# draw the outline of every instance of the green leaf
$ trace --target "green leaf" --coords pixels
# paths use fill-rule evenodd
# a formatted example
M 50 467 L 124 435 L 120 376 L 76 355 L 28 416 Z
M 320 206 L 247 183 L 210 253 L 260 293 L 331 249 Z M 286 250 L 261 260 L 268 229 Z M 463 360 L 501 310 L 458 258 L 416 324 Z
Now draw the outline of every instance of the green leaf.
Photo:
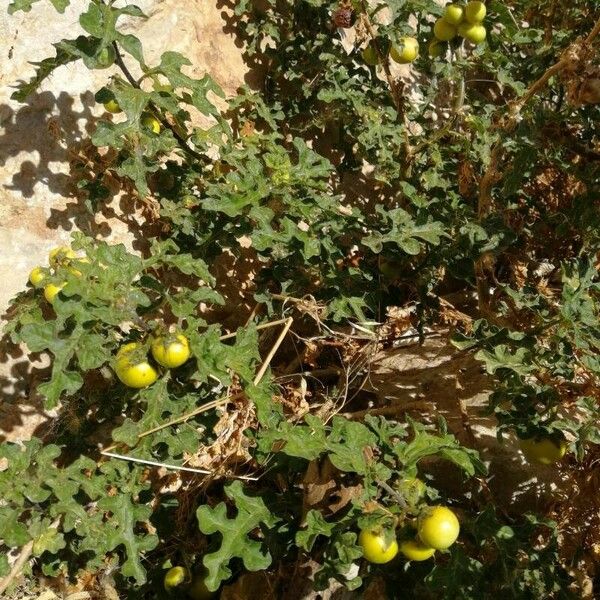
M 498 369 L 509 369 L 520 375 L 526 375 L 536 369 L 529 361 L 529 353 L 527 349 L 522 347 L 517 349 L 513 354 L 505 344 L 500 344 L 495 347 L 493 352 L 486 350 L 480 350 L 475 354 L 475 358 L 485 363 L 487 372 L 494 375 Z
M 246 495 L 240 481 L 236 481 L 225 487 L 225 495 L 236 504 L 237 515 L 228 519 L 226 503 L 222 502 L 212 508 L 208 506 L 200 506 L 196 513 L 200 530 L 207 535 L 218 533 L 221 539 L 217 550 L 204 555 L 203 564 L 208 568 L 208 575 L 205 581 L 209 591 L 217 590 L 221 582 L 229 578 L 232 573 L 228 565 L 232 558 L 241 559 L 246 569 L 252 571 L 266 569 L 271 563 L 271 556 L 260 541 L 249 538 L 250 534 L 262 526 L 272 528 L 278 521 L 261 498 Z
M 316 540 L 320 536 L 330 537 L 335 527 L 336 523 L 328 523 L 319 511 L 312 509 L 306 514 L 305 523 L 305 528 L 297 531 L 295 540 L 298 546 L 310 553 Z

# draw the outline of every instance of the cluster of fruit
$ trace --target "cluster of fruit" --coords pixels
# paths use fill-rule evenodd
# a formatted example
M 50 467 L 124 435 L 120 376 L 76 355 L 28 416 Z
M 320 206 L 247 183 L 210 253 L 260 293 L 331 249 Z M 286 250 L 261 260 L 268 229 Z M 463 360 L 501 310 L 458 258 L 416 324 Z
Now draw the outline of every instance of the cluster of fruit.
M 67 285 L 66 281 L 57 278 L 60 271 L 65 269 L 74 276 L 79 277 L 83 274 L 78 268 L 78 263 L 90 263 L 86 256 L 80 257 L 69 247 L 58 247 L 51 250 L 49 254 L 49 268 L 39 266 L 35 267 L 29 275 L 29 281 L 36 288 L 43 288 L 44 297 L 50 304 L 54 304 L 56 298 L 60 291 Z M 120 347 L 115 358 L 115 373 L 122 383 L 129 387 L 136 388 L 144 388 L 154 383 L 159 375 L 158 369 L 148 360 L 147 345 L 139 342 L 130 342 Z M 181 333 L 154 336 L 150 342 L 150 351 L 155 362 L 162 367 L 169 369 L 177 368 L 187 362 L 191 355 L 188 339 Z
M 407 559 L 411 561 L 424 561 L 432 557 L 437 550 L 446 550 L 457 540 L 460 530 L 460 525 L 455 513 L 445 506 L 428 506 L 421 511 L 416 522 L 416 535 L 402 539 L 399 544 L 393 531 L 389 530 L 375 530 L 365 529 L 360 532 L 358 542 L 362 549 L 364 557 L 371 563 L 384 564 L 394 559 L 399 551 Z
M 141 118 L 141 124 L 146 130 L 151 131 L 156 134 L 160 133 L 161 129 L 161 124 L 159 120 L 149 112 L 143 112 Z M 103 105 L 106 111 L 112 114 L 117 114 L 123 111 L 114 97 L 113 97 L 103 103 Z
M 49 252 L 49 267 L 45 267 L 37 266 L 30 272 L 29 281 L 35 288 L 39 288 L 43 287 L 44 296 L 49 303 L 53 304 L 56 297 L 66 284 L 65 281 L 54 282 L 49 280 L 54 276 L 61 267 L 65 267 L 69 272 L 76 276 L 81 276 L 81 272 L 74 266 L 78 263 L 89 263 L 88 257 L 78 257 L 72 249 L 68 247 L 56 247 Z
M 206 586 L 204 579 L 201 573 L 193 576 L 187 568 L 182 566 L 174 566 L 168 570 L 164 577 L 163 584 L 165 589 L 169 595 L 181 598 L 181 592 L 185 593 L 185 595 L 193 600 L 209 600 L 215 596 L 215 592 L 210 592 Z
M 149 360 L 146 344 L 139 342 L 129 342 L 119 348 L 115 360 L 114 370 L 117 376 L 124 385 L 133 388 L 144 388 L 154 383 L 159 375 L 158 370 Z M 191 355 L 188 339 L 181 333 L 156 336 L 150 341 L 150 350 L 152 357 L 157 364 L 168 369 L 173 369 L 185 364 Z
M 434 35 L 435 39 L 430 43 L 429 50 L 429 54 L 434 57 L 442 54 L 444 49 L 443 42 L 448 42 L 459 36 L 475 44 L 481 44 L 486 38 L 487 33 L 485 28 L 482 24 L 487 12 L 484 2 L 477 0 L 471 0 L 465 5 L 453 3 L 446 6 L 442 17 L 437 20 L 434 25 Z

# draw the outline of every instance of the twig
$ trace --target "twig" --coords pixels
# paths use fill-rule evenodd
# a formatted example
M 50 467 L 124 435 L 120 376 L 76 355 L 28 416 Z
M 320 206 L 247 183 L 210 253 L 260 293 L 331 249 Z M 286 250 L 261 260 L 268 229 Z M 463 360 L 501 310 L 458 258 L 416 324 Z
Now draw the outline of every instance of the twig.
M 378 485 L 395 498 L 398 503 L 401 507 L 401 508 L 406 509 L 408 505 L 403 496 L 398 492 L 392 488 L 385 482 L 381 480 L 376 480 L 377 485 Z
M 253 382 L 255 386 L 260 382 L 270 363 L 273 357 L 279 348 L 282 342 L 290 328 L 293 322 L 293 318 L 289 317 L 278 338 L 265 359 Z
M 23 567 L 30 557 L 33 551 L 34 540 L 30 540 L 22 549 L 9 574 L 0 581 L 0 594 L 6 591 L 6 590 L 14 580 L 20 573 Z M 51 523 L 50 528 L 56 529 L 60 522 L 60 516 Z
M 412 159 L 413 151 L 410 144 L 409 135 L 409 124 L 404 107 L 404 100 L 392 76 L 389 64 L 388 58 L 382 51 L 377 41 L 377 36 L 370 19 L 366 0 L 361 0 L 364 17 L 364 21 L 385 74 L 396 109 L 403 121 L 404 129 L 405 163 L 409 164 Z
M 168 470 L 173 470 L 182 471 L 200 474 L 213 475 L 213 471 L 169 464 L 162 463 L 125 455 L 123 455 L 106 451 L 102 451 L 102 455 L 130 462 L 133 462 L 158 467 L 162 467 Z M 257 481 L 259 478 L 248 476 L 229 474 L 221 474 L 225 477 L 238 479 L 248 481 Z
M 288 320 L 288 318 L 284 318 L 279 320 L 261 324 L 256 326 L 256 330 L 260 330 L 272 327 L 286 323 Z M 235 337 L 237 335 L 237 331 L 232 333 L 221 335 L 219 339 L 221 341 Z

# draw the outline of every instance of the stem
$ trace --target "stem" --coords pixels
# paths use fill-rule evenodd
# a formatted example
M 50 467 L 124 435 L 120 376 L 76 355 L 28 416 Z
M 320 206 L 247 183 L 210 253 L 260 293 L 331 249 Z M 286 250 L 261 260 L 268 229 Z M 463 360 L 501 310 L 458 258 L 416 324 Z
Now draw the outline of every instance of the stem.
M 165 128 L 170 130 L 181 148 L 188 154 L 198 160 L 203 162 L 207 161 L 206 157 L 196 151 L 189 146 L 186 141 L 175 129 L 161 114 L 154 103 L 151 100 L 148 105 L 153 115 Z M 117 42 L 113 40 L 112 44 L 116 55 L 115 62 L 120 69 L 127 80 L 135 89 L 141 89 L 139 83 L 132 75 L 125 64 L 121 55 Z
M 377 41 L 377 36 L 370 19 L 366 0 L 361 0 L 365 23 L 385 74 L 398 115 L 402 118 L 404 126 L 404 145 L 406 157 L 405 161 L 408 165 L 412 159 L 413 152 L 410 144 L 409 135 L 409 124 L 404 107 L 404 100 L 401 93 L 392 76 L 389 65 L 389 59 L 382 51 Z

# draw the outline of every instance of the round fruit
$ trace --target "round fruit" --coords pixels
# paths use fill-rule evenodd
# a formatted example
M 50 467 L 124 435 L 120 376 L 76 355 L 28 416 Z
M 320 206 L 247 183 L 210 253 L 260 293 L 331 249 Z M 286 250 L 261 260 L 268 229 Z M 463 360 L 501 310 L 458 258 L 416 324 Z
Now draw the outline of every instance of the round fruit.
M 457 34 L 457 30 L 455 26 L 449 23 L 442 18 L 436 21 L 434 27 L 434 34 L 437 39 L 441 41 L 449 41 L 453 39 Z
M 113 98 L 104 103 L 104 107 L 107 112 L 115 114 L 121 112 L 121 109 L 117 101 Z
M 379 62 L 379 56 L 375 48 L 372 44 L 370 44 L 362 50 L 362 57 L 365 63 L 371 66 L 376 66 Z
M 99 69 L 104 69 L 112 66 L 115 61 L 116 57 L 116 52 L 112 46 L 104 46 L 96 56 L 96 62 L 95 67 Z
M 49 303 L 53 304 L 56 297 L 61 290 L 65 285 L 65 283 L 59 284 L 50 283 L 44 287 L 44 296 Z
M 216 592 L 209 591 L 206 585 L 204 577 L 200 575 L 195 575 L 190 587 L 187 591 L 187 595 L 194 600 L 209 600 L 215 597 Z
M 460 35 L 471 42 L 475 44 L 479 44 L 483 42 L 486 38 L 486 30 L 484 26 L 477 24 L 464 23 L 459 26 L 458 30 Z
M 444 506 L 434 506 L 426 509 L 419 515 L 418 522 L 418 536 L 424 545 L 438 550 L 443 550 L 451 546 L 456 540 L 459 534 L 460 528 L 459 522 L 455 514 L 448 508 Z
M 117 353 L 115 364 L 115 372 L 117 376 L 124 385 L 134 388 L 144 388 L 154 383 L 158 379 L 158 374 L 156 370 L 147 360 L 143 352 L 141 351 L 140 344 L 136 342 L 131 342 L 121 347 Z
M 412 561 L 424 561 L 432 557 L 435 553 L 435 549 L 424 545 L 418 540 L 406 540 L 400 544 L 399 548 L 401 553 L 408 559 Z
M 75 252 L 71 248 L 64 246 L 52 248 L 49 253 L 49 262 L 52 267 L 56 267 L 58 265 L 76 257 Z
M 39 287 L 41 283 L 47 276 L 47 271 L 41 267 L 37 266 L 30 272 L 29 277 L 29 282 L 35 287 Z
M 450 4 L 446 6 L 445 11 L 443 17 L 446 22 L 452 25 L 456 25 L 460 24 L 463 19 L 464 10 L 462 6 L 455 4 Z
M 395 539 L 388 543 L 382 531 L 362 530 L 358 537 L 358 543 L 362 548 L 364 557 L 371 563 L 380 564 L 384 564 L 392 560 L 398 554 L 398 545 Z
M 521 450 L 529 462 L 535 462 L 547 465 L 557 462 L 563 458 L 567 450 L 567 443 L 564 439 L 540 436 L 542 437 L 522 439 L 519 442 Z
M 165 575 L 163 582 L 165 590 L 169 592 L 173 590 L 179 586 L 184 583 L 189 582 L 190 578 L 189 570 L 184 567 L 180 566 L 176 566 L 169 569 Z
M 351 8 L 345 7 L 341 7 L 336 10 L 333 14 L 333 22 L 336 28 L 351 28 L 356 20 L 356 16 L 354 12 Z
M 430 57 L 435 58 L 442 56 L 444 52 L 444 43 L 437 40 L 430 41 L 428 48 L 428 52 Z
M 175 368 L 184 364 L 190 357 L 190 352 L 189 343 L 186 337 L 182 333 L 175 336 L 159 337 L 152 342 L 151 347 L 152 355 L 157 363 L 167 368 Z
M 155 117 L 149 114 L 143 114 L 141 119 L 141 123 L 144 128 L 151 131 L 156 134 L 160 133 L 161 128 L 161 124 L 159 120 Z
M 412 37 L 404 37 L 399 40 L 399 46 L 393 45 L 390 50 L 390 57 L 396 62 L 400 64 L 405 64 L 413 62 L 417 58 L 419 51 L 419 45 L 417 40 Z
M 487 12 L 485 4 L 482 2 L 477 0 L 473 0 L 468 2 L 465 8 L 464 13 L 465 18 L 469 23 L 474 24 L 479 24 L 483 21 L 485 17 Z

